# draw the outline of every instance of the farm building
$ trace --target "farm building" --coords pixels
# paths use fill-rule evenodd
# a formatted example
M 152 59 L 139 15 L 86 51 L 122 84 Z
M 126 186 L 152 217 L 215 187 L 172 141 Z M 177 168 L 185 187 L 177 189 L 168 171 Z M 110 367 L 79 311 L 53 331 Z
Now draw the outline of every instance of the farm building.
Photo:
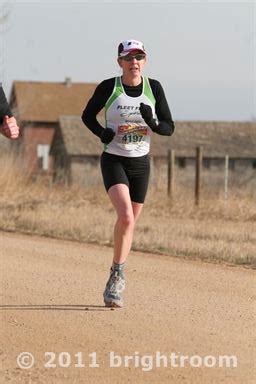
M 100 153 L 102 152 L 103 145 L 98 138 L 85 127 L 79 116 L 60 116 L 59 125 L 55 132 L 51 148 L 50 153 L 54 161 L 53 174 L 53 180 L 56 182 L 63 182 L 66 184 L 70 184 L 73 182 L 78 182 L 81 184 L 93 184 L 93 180 L 95 180 L 93 173 L 98 166 Z
M 78 182 L 84 184 L 96 183 L 99 172 L 99 157 L 103 147 L 98 138 L 91 133 L 83 124 L 80 117 L 85 105 L 95 90 L 97 84 L 87 83 L 73 83 L 68 78 L 63 82 L 41 82 L 15 81 L 12 88 L 10 102 L 11 107 L 20 125 L 22 134 L 20 139 L 13 144 L 18 148 L 27 169 L 34 175 L 48 175 L 50 179 L 63 180 L 67 183 Z M 217 168 L 223 165 L 223 159 L 228 153 L 230 160 L 229 167 L 235 171 L 256 171 L 256 122 L 239 122 L 177 121 L 174 135 L 170 137 L 164 137 L 154 134 L 152 138 L 151 154 L 156 169 L 159 163 L 166 164 L 166 157 L 168 149 L 175 149 L 177 168 L 189 170 L 195 163 L 195 149 L 198 145 L 203 147 L 203 163 L 206 168 Z M 104 126 L 103 114 L 98 117 Z
M 67 78 L 64 83 L 46 82 L 15 81 L 12 87 L 10 101 L 10 105 L 14 114 L 17 119 L 21 129 L 21 139 L 15 143 L 22 157 L 27 168 L 34 174 L 40 173 L 50 175 L 52 174 L 53 165 L 52 158 L 49 153 L 55 131 L 59 124 L 59 118 L 61 114 L 80 115 L 82 110 L 94 91 L 96 84 L 82 83 L 73 83 Z
M 156 168 L 162 163 L 166 163 L 168 149 L 174 149 L 175 153 L 177 166 L 183 168 L 193 166 L 195 161 L 195 150 L 197 146 L 202 146 L 204 155 L 203 164 L 206 168 L 213 167 L 217 167 L 222 164 L 226 154 L 230 156 L 230 166 L 234 169 L 256 169 L 256 129 L 255 124 L 239 122 L 176 122 L 176 130 L 172 137 L 165 137 L 153 134 L 152 138 L 151 153 Z M 60 123 L 54 137 L 50 153 L 54 161 L 54 176 L 55 180 L 65 180 L 66 183 L 78 182 L 85 185 L 96 183 L 99 164 L 99 157 L 103 147 L 99 139 L 86 128 L 82 122 L 80 116 L 61 116 L 59 121 Z

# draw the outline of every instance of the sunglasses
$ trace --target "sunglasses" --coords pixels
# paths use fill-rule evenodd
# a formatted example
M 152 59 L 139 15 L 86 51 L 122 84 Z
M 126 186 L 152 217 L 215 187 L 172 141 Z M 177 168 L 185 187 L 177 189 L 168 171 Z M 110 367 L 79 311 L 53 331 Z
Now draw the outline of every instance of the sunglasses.
M 138 54 L 134 55 L 129 55 L 120 57 L 120 59 L 121 59 L 128 62 L 134 60 L 132 59 L 136 59 L 138 61 L 145 59 L 145 56 L 147 55 L 143 54 Z

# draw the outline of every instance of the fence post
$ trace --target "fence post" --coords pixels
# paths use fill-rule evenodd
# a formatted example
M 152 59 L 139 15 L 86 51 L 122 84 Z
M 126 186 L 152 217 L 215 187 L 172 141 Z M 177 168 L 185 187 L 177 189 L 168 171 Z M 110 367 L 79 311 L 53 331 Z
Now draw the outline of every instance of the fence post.
M 167 193 L 173 200 L 174 192 L 174 177 L 175 159 L 175 152 L 172 148 L 171 150 L 168 150 L 168 154 L 167 158 L 168 168 L 167 173 L 168 171 L 167 180 Z
M 201 179 L 202 161 L 202 147 L 197 147 L 196 150 L 196 163 L 195 182 L 195 204 L 198 205 L 199 205 L 201 192 Z
M 154 160 L 153 156 L 150 156 L 150 181 L 151 185 L 153 185 L 155 181 L 155 173 Z
M 228 180 L 229 164 L 229 157 L 227 154 L 225 157 L 225 166 L 224 183 L 224 195 L 225 201 L 228 197 Z

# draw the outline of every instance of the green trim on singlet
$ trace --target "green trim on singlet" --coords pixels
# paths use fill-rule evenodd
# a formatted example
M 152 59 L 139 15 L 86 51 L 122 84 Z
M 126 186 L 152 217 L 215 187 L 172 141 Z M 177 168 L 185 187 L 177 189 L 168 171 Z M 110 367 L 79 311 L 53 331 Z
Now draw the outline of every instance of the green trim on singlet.
M 147 77 L 143 77 L 143 89 L 144 87 L 143 92 L 146 97 L 147 95 L 147 97 L 155 107 L 156 101 L 150 85 L 149 81 Z
M 126 94 L 125 92 L 122 84 L 121 77 L 116 77 L 115 79 L 115 83 L 114 88 L 111 95 L 107 101 L 105 105 L 105 116 L 106 118 L 106 113 L 108 109 L 115 100 L 118 97 L 122 94 Z M 153 105 L 155 105 L 156 101 L 150 85 L 149 81 L 147 77 L 143 77 L 143 85 L 142 94 L 143 94 L 150 100 Z
M 115 80 L 115 84 L 112 93 L 107 101 L 105 105 L 105 122 L 106 120 L 106 115 L 107 111 L 114 101 L 122 94 L 126 94 L 125 92 L 122 84 L 121 77 L 116 77 Z M 155 98 L 150 85 L 149 81 L 147 77 L 142 77 L 143 79 L 143 83 L 142 94 L 143 94 L 149 99 L 151 103 L 155 106 L 156 102 Z
M 116 98 L 120 96 L 123 92 L 123 91 L 119 76 L 115 78 L 115 83 L 113 91 L 111 95 L 107 101 L 105 105 L 105 116 L 106 118 L 106 113 L 108 109 L 112 104 Z
M 110 107 L 115 100 L 117 98 L 123 93 L 122 86 L 120 80 L 122 78 L 116 77 L 115 80 L 115 84 L 112 93 L 106 103 L 104 108 L 105 112 L 105 123 L 107 120 L 106 116 L 108 108 Z M 108 147 L 108 144 L 104 144 L 104 150 L 105 152 Z
M 142 95 L 145 95 L 151 102 L 155 107 L 156 101 L 150 85 L 149 81 L 147 77 L 142 77 L 143 81 L 142 91 Z M 121 81 L 121 77 L 118 77 L 117 79 L 118 88 L 120 89 L 121 93 L 126 94 L 125 89 L 124 91 L 123 85 Z
M 118 88 L 118 89 L 122 94 L 124 91 L 122 83 L 121 78 L 122 77 L 117 77 L 116 80 L 116 88 Z

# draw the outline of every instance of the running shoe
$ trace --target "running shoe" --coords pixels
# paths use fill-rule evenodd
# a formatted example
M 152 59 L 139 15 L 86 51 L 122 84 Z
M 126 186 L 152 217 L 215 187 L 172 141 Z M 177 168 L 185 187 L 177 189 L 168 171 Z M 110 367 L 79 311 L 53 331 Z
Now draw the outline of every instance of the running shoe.
M 106 308 L 107 307 L 122 307 L 123 305 L 123 301 L 122 292 L 124 291 L 125 287 L 125 283 L 124 274 L 114 270 L 111 267 L 110 272 L 110 276 L 105 288 L 103 295 L 104 300 Z

